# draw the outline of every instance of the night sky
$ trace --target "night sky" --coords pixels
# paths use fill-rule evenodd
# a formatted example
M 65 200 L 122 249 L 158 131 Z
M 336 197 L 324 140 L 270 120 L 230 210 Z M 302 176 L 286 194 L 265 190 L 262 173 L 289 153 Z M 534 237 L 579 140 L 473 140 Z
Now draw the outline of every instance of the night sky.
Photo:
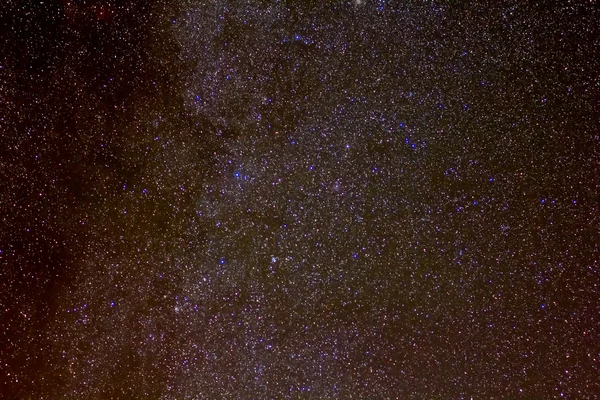
M 600 9 L 594 1 L 243 1 L 239 0 L 131 1 L 7 1 L 0 5 L 0 399 L 126 399 L 600 399 Z

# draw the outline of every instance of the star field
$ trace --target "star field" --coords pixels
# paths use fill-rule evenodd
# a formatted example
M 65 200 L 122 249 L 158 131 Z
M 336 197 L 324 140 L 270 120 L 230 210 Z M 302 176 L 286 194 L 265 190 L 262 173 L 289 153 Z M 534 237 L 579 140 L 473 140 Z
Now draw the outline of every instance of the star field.
M 600 398 L 600 127 L 598 121 L 600 43 L 599 12 L 594 2 L 528 3 L 357 1 L 310 2 L 221 0 L 168 2 L 91 1 L 9 2 L 2 6 L 3 42 L 0 46 L 0 356 L 1 398 L 12 399 L 595 399 Z

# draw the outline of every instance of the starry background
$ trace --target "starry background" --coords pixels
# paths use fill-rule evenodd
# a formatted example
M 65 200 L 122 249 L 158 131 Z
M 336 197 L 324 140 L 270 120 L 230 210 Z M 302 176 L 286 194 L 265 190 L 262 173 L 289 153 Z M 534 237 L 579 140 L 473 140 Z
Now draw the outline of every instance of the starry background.
M 0 370 L 1 399 L 265 399 L 269 398 L 342 399 L 600 399 L 600 125 L 598 116 L 600 93 L 600 12 L 595 2 L 327 1 L 9 1 L 0 6 Z

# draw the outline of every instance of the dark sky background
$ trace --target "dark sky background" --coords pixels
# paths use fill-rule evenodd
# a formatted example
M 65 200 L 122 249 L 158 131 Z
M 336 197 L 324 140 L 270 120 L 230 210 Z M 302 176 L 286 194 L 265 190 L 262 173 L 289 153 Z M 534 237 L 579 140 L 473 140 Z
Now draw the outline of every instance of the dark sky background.
M 513 399 L 600 399 L 600 73 L 600 12 L 595 1 L 532 2 L 378 1 L 38 1 L 6 1 L 0 7 L 0 399 L 6 399 Z

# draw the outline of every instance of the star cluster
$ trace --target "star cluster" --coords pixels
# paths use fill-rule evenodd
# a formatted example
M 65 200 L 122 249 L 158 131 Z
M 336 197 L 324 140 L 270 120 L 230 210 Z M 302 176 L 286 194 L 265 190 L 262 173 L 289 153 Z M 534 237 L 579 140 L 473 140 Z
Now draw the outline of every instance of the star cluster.
M 321 2 L 187 0 L 173 3 L 132 1 L 8 2 L 0 74 L 1 127 L 0 254 L 0 375 L 9 399 L 255 399 L 260 398 L 419 399 L 432 398 L 467 399 L 598 398 L 600 365 L 600 178 L 598 9 L 588 2 L 528 3 L 349 1 Z

